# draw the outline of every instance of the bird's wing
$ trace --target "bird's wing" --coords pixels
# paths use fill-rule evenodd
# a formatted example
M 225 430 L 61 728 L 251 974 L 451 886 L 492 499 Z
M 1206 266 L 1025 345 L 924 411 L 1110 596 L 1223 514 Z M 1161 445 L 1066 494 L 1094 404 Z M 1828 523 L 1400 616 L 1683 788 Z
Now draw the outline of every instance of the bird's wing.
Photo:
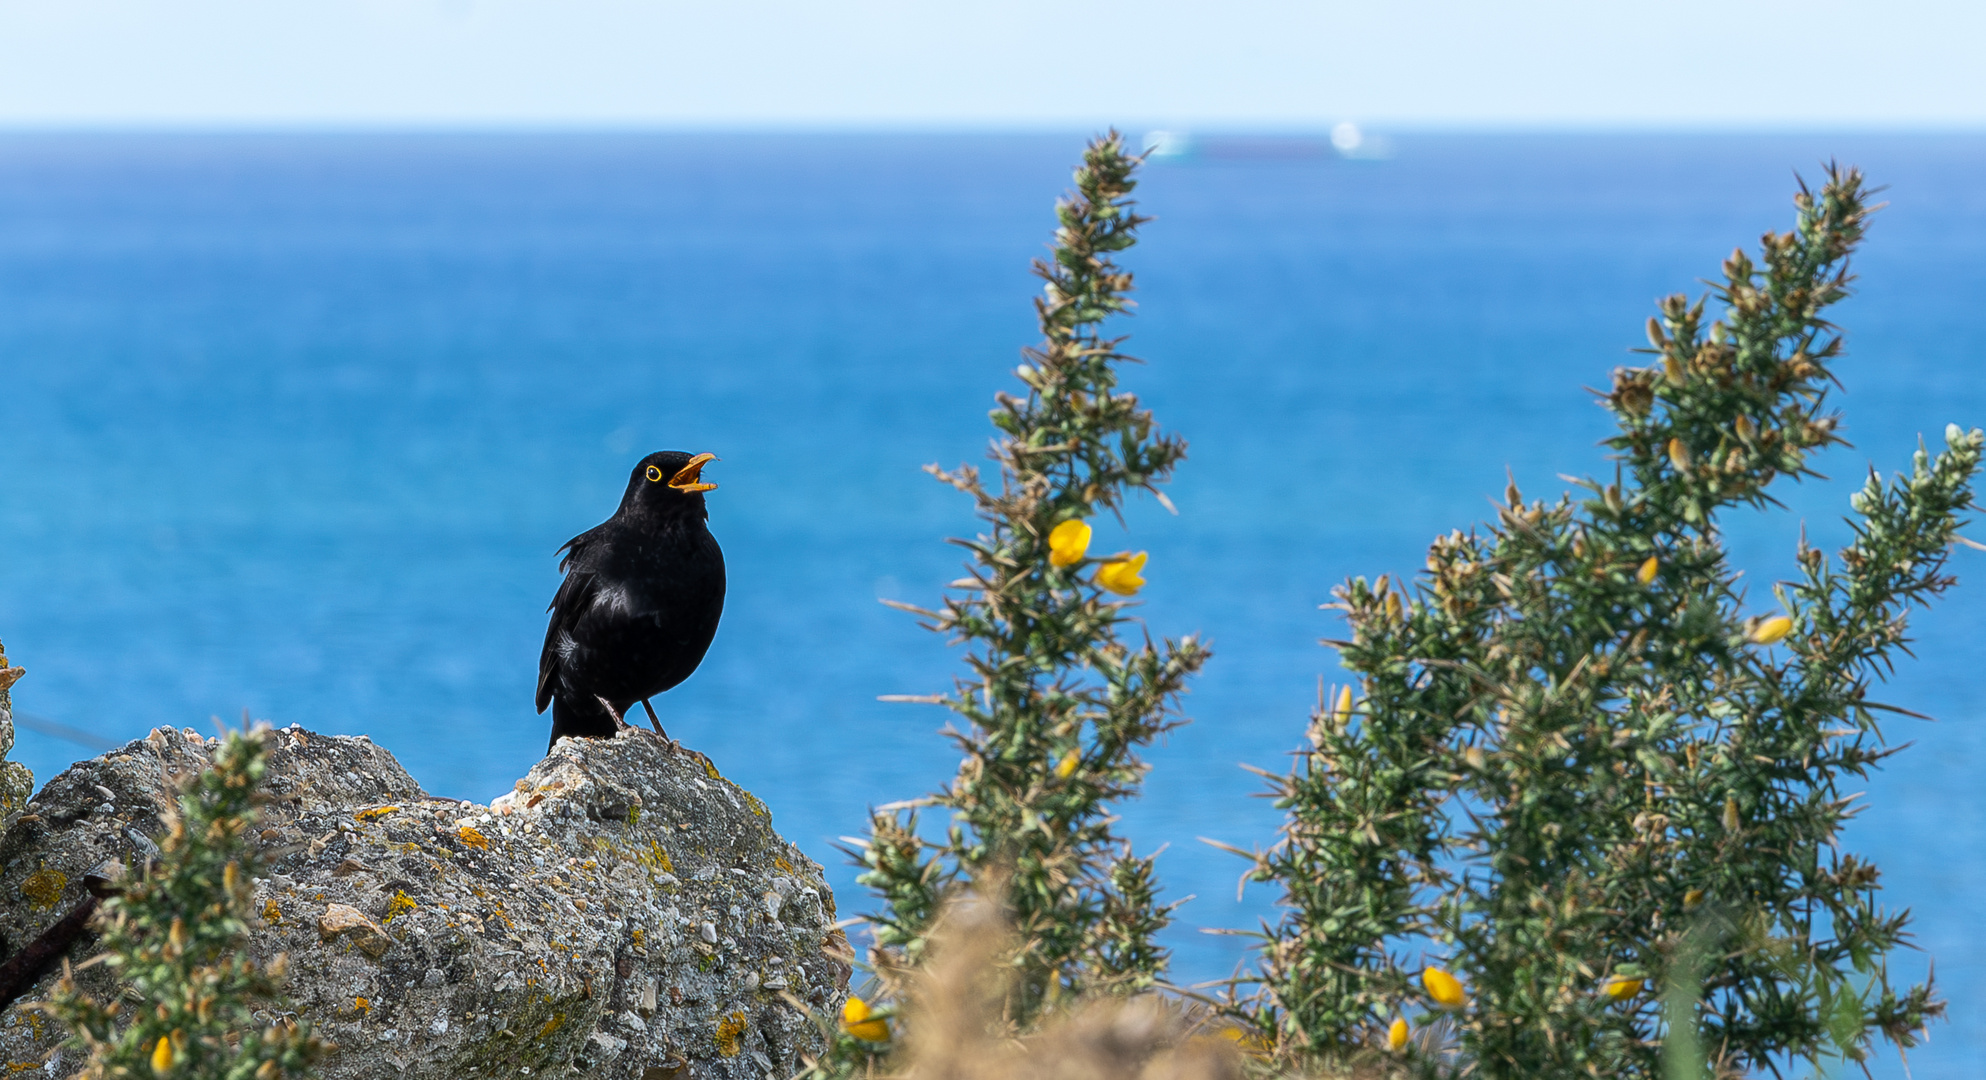
M 569 540 L 560 550 L 564 555 L 560 564 L 565 576 L 548 609 L 551 615 L 540 659 L 540 670 L 536 693 L 536 710 L 542 713 L 550 702 L 562 659 L 560 648 L 561 639 L 567 637 L 578 620 L 595 603 L 596 575 L 587 568 L 589 564 L 585 557 L 590 533 Z

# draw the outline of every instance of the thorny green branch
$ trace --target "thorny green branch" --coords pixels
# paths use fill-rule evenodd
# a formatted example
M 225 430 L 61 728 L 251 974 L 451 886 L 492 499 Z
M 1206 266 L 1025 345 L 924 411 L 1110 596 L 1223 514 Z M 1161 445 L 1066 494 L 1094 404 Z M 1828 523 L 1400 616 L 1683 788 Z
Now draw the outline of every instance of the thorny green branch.
M 1862 1060 L 1875 1034 L 1907 1048 L 1944 1008 L 1928 983 L 1893 989 L 1884 958 L 1907 939 L 1907 917 L 1878 908 L 1876 868 L 1834 844 L 1851 811 L 1839 784 L 1887 757 L 1868 692 L 1904 641 L 1906 610 L 1951 586 L 1944 559 L 1970 502 L 1983 437 L 1951 427 L 1942 454 L 1917 453 L 1911 474 L 1884 485 L 1875 475 L 1853 501 L 1855 540 L 1833 560 L 1801 542 L 1798 580 L 1775 589 L 1785 624 L 1751 613 L 1714 528 L 1720 510 L 1768 504 L 1775 479 L 1811 475 L 1810 454 L 1840 440 L 1825 398 L 1842 340 L 1822 312 L 1850 292 L 1848 263 L 1871 210 L 1860 174 L 1833 168 L 1819 192 L 1801 186 L 1795 230 L 1763 237 L 1757 261 L 1734 252 L 1714 293 L 1724 314 L 1706 327 L 1703 302 L 1670 296 L 1648 328 L 1653 365 L 1617 371 L 1604 403 L 1617 418 L 1615 481 L 1585 481 L 1586 499 L 1526 503 L 1513 485 L 1495 523 L 1434 541 L 1423 577 L 1408 589 L 1357 578 L 1336 592 L 1353 634 L 1340 648 L 1357 693 L 1323 703 L 1311 724 L 1311 748 L 1274 790 L 1289 819 L 1280 843 L 1257 858 L 1254 876 L 1284 889 L 1282 919 L 1264 929 L 1258 996 L 1235 1011 L 1279 1038 L 1289 1057 L 1343 1061 L 1373 1052 L 1393 1016 L 1428 1017 L 1416 949 L 1433 947 L 1468 986 L 1469 1004 L 1453 1017 L 1456 1057 L 1409 1048 L 1401 1067 L 1430 1077 L 1463 1067 L 1485 1077 L 1657 1076 L 1662 1012 L 1652 994 L 1691 927 L 1708 926 L 1722 946 L 1703 966 L 1702 1041 L 1719 1069 L 1775 1069 L 1789 1058 Z

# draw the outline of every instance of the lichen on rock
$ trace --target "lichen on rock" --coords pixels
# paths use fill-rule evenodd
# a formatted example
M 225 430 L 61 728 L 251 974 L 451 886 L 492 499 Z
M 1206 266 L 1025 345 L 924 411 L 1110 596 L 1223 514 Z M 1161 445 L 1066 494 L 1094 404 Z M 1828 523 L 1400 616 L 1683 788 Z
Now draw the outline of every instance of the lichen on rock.
M 5 654 L 4 645 L 0 645 L 0 830 L 4 829 L 25 805 L 33 789 L 33 775 L 25 766 L 6 760 L 15 743 L 15 731 L 11 710 L 10 688 L 25 673 L 24 669 L 11 664 Z
M 386 751 L 362 737 L 324 736 L 293 727 L 274 734 L 259 838 L 269 869 L 252 906 L 261 916 L 250 947 L 264 957 L 289 954 L 291 1005 L 337 1047 L 319 1065 L 325 1080 L 590 1076 L 639 1080 L 786 1077 L 823 1044 L 806 1008 L 832 1016 L 846 994 L 849 953 L 819 867 L 772 831 L 762 803 L 718 774 L 702 757 L 633 729 L 612 740 L 565 740 L 506 795 L 487 806 L 427 796 Z M 210 744 L 196 733 L 157 729 L 148 737 L 72 767 L 50 782 L 0 838 L 0 957 L 11 954 L 81 900 L 84 877 L 109 859 L 141 867 L 177 790 L 172 778 L 205 766 Z M 0 1013 L 0 1065 L 67 1076 L 83 1063 L 58 1050 L 62 1033 L 22 1002 Z M 110 973 L 96 966 L 77 978 L 113 992 Z M 91 951 L 86 941 L 70 953 L 78 963 Z M 51 975 L 29 997 L 46 995 Z

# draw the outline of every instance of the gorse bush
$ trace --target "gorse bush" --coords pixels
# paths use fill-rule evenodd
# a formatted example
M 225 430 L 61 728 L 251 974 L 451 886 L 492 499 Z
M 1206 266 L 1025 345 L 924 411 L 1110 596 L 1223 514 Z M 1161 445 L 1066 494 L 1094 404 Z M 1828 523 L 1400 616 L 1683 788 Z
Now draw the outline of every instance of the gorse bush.
M 1952 585 L 1943 568 L 1981 456 L 1982 434 L 1950 429 L 1936 458 L 1920 450 L 1910 473 L 1886 484 L 1874 475 L 1852 502 L 1854 540 L 1833 559 L 1801 541 L 1794 579 L 1761 596 L 1743 592 L 1716 530 L 1721 511 L 1771 504 L 1770 484 L 1811 474 L 1810 455 L 1840 438 L 1825 401 L 1842 341 L 1822 313 L 1849 292 L 1848 262 L 1871 208 L 1859 173 L 1832 169 L 1819 191 L 1800 190 L 1794 231 L 1764 236 L 1756 262 L 1740 251 L 1725 261 L 1716 321 L 1681 295 L 1666 299 L 1647 330 L 1654 364 L 1617 371 L 1603 403 L 1616 417 L 1615 476 L 1551 503 L 1525 501 L 1513 485 L 1495 522 L 1435 540 L 1418 581 L 1352 580 L 1335 592 L 1351 638 L 1333 643 L 1357 682 L 1326 696 L 1310 725 L 1310 748 L 1274 791 L 1289 818 L 1280 843 L 1257 857 L 1254 877 L 1283 889 L 1283 917 L 1265 929 L 1255 998 L 1241 1012 L 1300 1062 L 1347 1063 L 1391 1050 L 1409 1073 L 1510 1078 L 1659 1075 L 1665 1023 L 1655 988 L 1687 966 L 1708 1068 L 1776 1071 L 1790 1061 L 1863 1060 L 1877 1035 L 1907 1049 L 1943 1007 L 1929 984 L 1894 986 L 1885 960 L 1906 938 L 1907 916 L 1877 906 L 1877 868 L 1835 845 L 1852 811 L 1843 785 L 1889 756 L 1871 686 L 1905 642 L 1905 611 Z M 1453 1036 L 1446 1048 L 1401 1038 L 1436 1015 Z
M 261 866 L 245 835 L 254 820 L 267 756 L 262 732 L 230 733 L 214 752 L 214 764 L 189 779 L 176 816 L 159 842 L 162 859 L 126 877 L 120 894 L 107 899 L 98 919 L 104 952 L 98 957 L 128 983 L 126 994 L 105 1004 L 82 992 L 66 972 L 46 1009 L 72 1030 L 72 1043 L 90 1055 L 81 1076 L 89 1080 L 270 1080 L 303 1075 L 323 1047 L 305 1026 L 281 1016 L 282 957 L 266 967 L 245 954 L 253 876 Z
M 932 473 L 972 497 L 986 531 L 960 543 L 972 559 L 939 610 L 913 608 L 930 628 L 965 645 L 968 671 L 950 693 L 921 699 L 947 706 L 964 724 L 950 732 L 964 756 L 955 779 L 918 803 L 950 815 L 941 840 L 924 837 L 914 809 L 875 814 L 867 842 L 854 853 L 885 907 L 870 917 L 878 972 L 919 962 L 935 915 L 946 898 L 976 882 L 994 881 L 1015 933 L 1005 955 L 1008 1020 L 1024 1024 L 1047 1004 L 1077 993 L 1148 988 L 1163 974 L 1167 956 L 1154 940 L 1170 913 L 1159 901 L 1151 857 L 1136 856 L 1114 831 L 1110 804 L 1135 794 L 1145 770 L 1137 751 L 1177 723 L 1176 700 L 1208 654 L 1196 641 L 1125 640 L 1127 598 L 1143 586 L 1144 553 L 1091 554 L 1092 517 L 1117 510 L 1134 488 L 1155 493 L 1186 453 L 1183 440 L 1160 433 L 1135 396 L 1118 388 L 1121 338 L 1103 337 L 1099 324 L 1126 308 L 1133 279 L 1111 259 L 1132 245 L 1141 222 L 1132 205 L 1134 158 L 1115 132 L 1090 144 L 1070 195 L 1060 203 L 1052 257 L 1034 266 L 1045 287 L 1035 304 L 1044 337 L 1017 371 L 1026 393 L 998 395 L 992 421 L 1001 433 L 992 450 L 997 480 L 968 467 Z M 844 1038 L 844 1053 L 875 1043 Z

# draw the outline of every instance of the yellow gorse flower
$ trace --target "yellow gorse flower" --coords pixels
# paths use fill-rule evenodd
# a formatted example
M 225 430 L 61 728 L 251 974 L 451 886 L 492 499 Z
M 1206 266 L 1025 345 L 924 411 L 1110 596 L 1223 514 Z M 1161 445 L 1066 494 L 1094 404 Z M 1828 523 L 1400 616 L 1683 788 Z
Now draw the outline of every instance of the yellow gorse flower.
M 1460 981 L 1444 970 L 1430 966 L 1424 969 L 1422 980 L 1424 987 L 1435 1002 L 1445 1007 L 1459 1008 L 1467 1003 L 1467 995 Z
M 1093 532 L 1092 527 L 1082 520 L 1072 519 L 1059 524 L 1049 533 L 1050 563 L 1058 567 L 1067 567 L 1080 562 L 1086 554 Z
M 1691 463 L 1691 456 L 1687 447 L 1679 437 L 1670 439 L 1667 445 L 1667 454 L 1674 468 L 1679 472 L 1689 470 Z
M 1389 1027 L 1387 1034 L 1387 1042 L 1389 1050 L 1396 1052 L 1404 1048 L 1408 1041 L 1410 1033 L 1410 1028 L 1405 1018 L 1396 1018 Z
M 1059 779 L 1065 779 L 1072 775 L 1080 762 L 1080 753 L 1075 749 L 1071 749 L 1060 759 L 1054 768 L 1054 774 Z
M 1644 989 L 1644 979 L 1624 976 L 1614 976 L 1603 985 L 1603 993 L 1613 1002 L 1623 1001 L 1638 995 Z
M 1660 566 L 1659 559 L 1655 556 L 1650 556 L 1640 567 L 1636 574 L 1637 581 L 1644 586 L 1651 584 L 1659 573 Z
M 1774 644 L 1786 638 L 1793 628 L 1793 620 L 1789 617 L 1781 615 L 1767 618 L 1755 626 L 1750 635 L 1751 640 L 1756 644 L 1765 645 Z
M 156 1075 L 165 1076 L 169 1074 L 174 1064 L 174 1052 L 168 1037 L 161 1037 L 158 1041 L 151 1056 L 151 1067 Z
M 890 1032 L 886 1019 L 872 1018 L 873 1010 L 862 998 L 851 996 L 845 1003 L 842 1010 L 842 1025 L 853 1037 L 870 1042 L 885 1042 L 890 1040 Z
M 1096 572 L 1094 580 L 1097 585 L 1119 595 L 1133 595 L 1146 583 L 1141 572 L 1147 561 L 1148 553 L 1140 552 L 1125 558 L 1115 559 L 1105 562 Z
M 1218 1037 L 1231 1043 L 1241 1052 L 1255 1058 L 1264 1058 L 1271 1048 L 1270 1044 L 1258 1033 L 1236 1026 L 1231 1025 L 1220 1028 L 1217 1033 Z
M 1347 723 L 1352 715 L 1354 703 L 1353 690 L 1349 684 L 1340 689 L 1332 713 L 1332 718 L 1335 724 L 1341 727 Z

